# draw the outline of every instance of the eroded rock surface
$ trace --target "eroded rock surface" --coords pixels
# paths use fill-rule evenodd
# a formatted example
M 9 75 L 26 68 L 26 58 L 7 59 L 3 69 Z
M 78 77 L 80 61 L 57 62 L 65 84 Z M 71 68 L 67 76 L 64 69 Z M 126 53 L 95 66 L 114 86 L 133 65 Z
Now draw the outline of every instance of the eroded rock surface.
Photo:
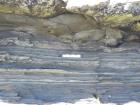
M 105 31 L 101 29 L 91 29 L 93 30 L 83 31 L 82 31 L 78 33 L 76 33 L 74 37 L 75 37 L 75 40 L 80 41 L 84 41 L 82 42 L 87 41 L 88 41 L 92 39 L 94 41 L 98 41 L 104 38 L 105 36 Z
M 121 32 L 121 30 L 114 29 L 108 28 L 106 28 L 105 31 L 106 35 L 104 41 L 104 42 L 107 46 L 114 47 L 115 47 L 122 43 L 124 38 L 123 32 Z
M 108 46 L 113 47 L 117 46 L 125 42 L 129 36 L 133 31 L 136 36 L 138 36 L 139 28 L 139 12 L 140 14 L 139 7 L 139 1 L 133 0 L 135 1 L 123 1 L 113 2 L 113 0 L 107 1 L 109 0 L 103 0 L 95 2 L 89 1 L 89 4 L 88 2 L 84 2 L 78 5 L 73 3 L 76 3 L 76 1 L 70 0 L 66 1 L 58 0 L 47 0 L 43 1 L 35 0 L 29 1 L 31 0 L 15 1 L 8 1 L 2 0 L 0 5 L 1 9 L 0 13 L 4 13 L 0 15 L 0 22 L 4 25 L 11 25 L 16 27 L 22 25 L 20 24 L 27 26 L 31 29 L 32 26 L 35 29 L 33 33 L 40 33 L 44 35 L 49 34 L 59 37 L 58 39 L 62 40 L 62 42 L 71 43 L 76 41 L 76 42 L 76 43 L 82 42 L 84 43 L 89 42 L 87 43 L 98 41 Z M 90 30 L 93 30 L 106 31 L 105 37 L 98 37 L 98 39 L 96 33 L 94 32 L 92 37 L 92 41 L 90 40 L 86 41 L 91 34 Z M 42 19 L 47 17 L 53 17 L 48 19 Z M 103 36 L 100 32 L 99 35 Z M 20 16 L 22 15 L 27 15 L 25 16 Z M 42 18 L 37 18 L 39 17 L 44 17 Z M 29 16 L 33 16 L 34 17 L 29 17 Z M 104 28 L 108 27 L 108 29 Z M 79 42 L 77 42 L 77 40 L 79 40 Z M 68 34 L 68 37 L 64 37 L 67 36 Z M 6 13 L 11 13 L 9 14 Z M 17 15 L 14 14 L 19 14 Z
M 138 31 L 139 24 L 138 20 L 139 21 L 140 10 L 139 7 L 139 0 L 130 0 L 132 1 L 126 0 L 119 1 L 109 0 L 89 1 L 91 0 L 87 1 L 77 4 L 79 3 L 76 2 L 80 2 L 80 0 L 78 1 L 72 0 L 68 0 L 67 7 L 66 7 L 68 11 L 75 13 L 82 14 L 86 16 L 90 16 L 92 17 L 99 23 L 103 26 L 120 27 L 128 27 L 132 30 L 136 30 Z
M 8 13 L 21 14 L 19 15 L 25 14 L 33 16 L 42 17 L 50 17 L 55 16 L 61 14 L 65 12 L 65 6 L 66 6 L 65 2 L 64 2 L 61 0 L 42 0 L 44 1 L 40 0 L 15 0 L 17 1 L 13 0 L 1 0 L 0 3 L 0 12 L 4 13 Z

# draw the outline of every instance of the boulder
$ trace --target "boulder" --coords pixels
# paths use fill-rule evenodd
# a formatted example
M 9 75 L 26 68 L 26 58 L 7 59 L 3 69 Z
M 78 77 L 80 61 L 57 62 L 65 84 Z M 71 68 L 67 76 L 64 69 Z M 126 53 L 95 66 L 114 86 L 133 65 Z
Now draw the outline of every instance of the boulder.
M 138 32 L 140 32 L 140 22 L 137 23 L 132 26 L 132 30 Z
M 74 37 L 76 41 L 80 41 L 84 42 L 89 40 L 98 41 L 102 39 L 105 35 L 105 32 L 103 30 L 99 29 L 91 29 L 93 30 L 83 31 L 76 33 Z
M 81 15 L 77 14 L 65 14 L 52 18 L 51 17 L 48 21 L 44 21 L 43 23 L 43 26 L 47 28 L 46 29 L 50 34 L 59 35 L 69 34 L 73 34 L 80 31 L 92 29 L 93 27 L 97 27 L 97 26 L 96 22 L 91 19 L 91 22 L 90 20 L 85 18 Z
M 110 47 L 115 47 L 122 43 L 124 36 L 121 30 L 117 29 L 107 28 L 104 30 L 106 31 L 106 35 L 104 39 L 105 46 L 106 45 Z

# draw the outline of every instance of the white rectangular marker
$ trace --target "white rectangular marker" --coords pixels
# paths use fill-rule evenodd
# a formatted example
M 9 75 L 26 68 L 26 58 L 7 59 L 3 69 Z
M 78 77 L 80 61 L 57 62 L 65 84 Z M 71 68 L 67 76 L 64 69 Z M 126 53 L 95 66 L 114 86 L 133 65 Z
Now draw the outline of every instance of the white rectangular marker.
M 81 55 L 79 54 L 62 54 L 62 57 L 65 58 L 81 58 Z

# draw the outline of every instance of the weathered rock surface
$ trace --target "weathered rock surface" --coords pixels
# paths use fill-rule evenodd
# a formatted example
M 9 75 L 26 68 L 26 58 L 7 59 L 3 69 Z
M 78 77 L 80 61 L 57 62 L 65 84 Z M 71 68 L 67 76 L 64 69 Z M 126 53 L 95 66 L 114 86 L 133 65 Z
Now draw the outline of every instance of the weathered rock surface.
M 40 17 L 50 17 L 55 16 L 61 14 L 65 12 L 65 8 L 66 4 L 61 0 L 42 0 L 44 1 L 40 0 L 15 0 L 17 1 L 13 0 L 0 0 L 0 12 L 5 13 L 12 13 L 22 15 L 26 15 L 24 14 L 28 15 Z
M 135 42 L 139 42 L 140 41 L 140 37 L 137 35 L 129 35 L 128 39 L 126 40 L 128 41 L 132 42 L 131 41 Z
M 65 8 L 71 12 L 81 14 L 88 16 L 90 16 L 103 26 L 120 27 L 129 27 L 133 29 L 131 30 L 139 30 L 138 26 L 140 18 L 139 18 L 140 13 L 139 4 L 140 4 L 139 0 L 121 0 L 123 1 L 117 0 L 118 1 L 110 0 L 106 0 L 90 1 L 91 0 L 85 1 L 80 3 L 81 0 L 76 1 L 74 0 L 68 0 L 67 7 Z M 136 24 L 134 26 L 135 28 L 132 27 L 132 24 Z
M 86 42 L 90 40 L 97 41 L 98 41 L 104 38 L 105 34 L 105 33 L 106 32 L 101 29 L 93 29 L 91 30 L 86 31 L 82 31 L 80 32 L 75 34 L 74 37 L 76 41 L 81 41 Z
M 124 38 L 123 32 L 119 31 L 121 30 L 116 29 L 106 28 L 105 31 L 106 35 L 104 41 L 104 43 L 108 46 L 112 47 L 116 47 L 117 46 L 123 42 L 123 38 Z
M 0 13 L 4 13 L 0 15 L 0 22 L 4 25 L 8 26 L 10 25 L 16 27 L 18 30 L 17 26 L 20 27 L 24 28 L 22 31 L 25 30 L 27 34 L 36 34 L 34 33 L 45 35 L 53 35 L 58 37 L 62 42 L 68 43 L 72 44 L 75 40 L 79 42 L 90 43 L 91 41 L 91 40 L 87 40 L 92 37 L 92 41 L 93 43 L 96 41 L 103 43 L 108 46 L 113 47 L 117 46 L 123 43 L 128 38 L 125 36 L 121 34 L 125 31 L 128 37 L 130 33 L 130 31 L 139 32 L 139 1 L 123 1 L 113 2 L 113 0 L 107 1 L 109 0 L 103 0 L 95 2 L 89 1 L 89 5 L 87 2 L 83 2 L 83 4 L 71 4 L 73 3 L 71 2 L 76 3 L 76 1 L 70 0 L 71 1 L 68 0 L 67 3 L 61 0 L 49 0 L 41 1 L 37 0 L 33 1 L 28 0 L 18 1 L 7 1 L 2 0 L 0 5 L 1 9 Z M 89 30 L 94 30 L 99 29 L 99 31 L 103 31 L 104 27 L 109 27 L 106 31 L 105 37 L 101 37 L 103 36 L 102 32 L 98 35 L 94 35 L 99 33 L 93 32 L 92 36 L 90 31 L 89 33 Z M 15 40 L 11 39 L 10 41 L 14 41 L 14 43 L 19 44 L 24 44 L 24 42 L 22 41 L 16 41 L 15 43 Z M 34 45 L 27 39 L 25 43 L 28 43 L 29 47 Z M 48 19 L 37 18 L 38 17 L 53 17 Z M 16 12 L 23 9 L 21 8 L 25 8 L 22 10 L 28 10 L 28 12 L 26 11 Z M 23 25 L 30 28 L 26 29 L 22 26 L 22 25 Z M 36 42 L 35 42 L 37 46 L 42 46 Z M 28 15 L 26 14 L 34 16 L 32 17 L 26 16 Z M 45 49 L 46 44 L 42 45 Z M 6 38 L 5 45 L 7 41 L 7 39 Z M 11 13 L 9 14 L 4 14 L 6 13 Z M 110 28 L 112 30 L 107 30 Z M 13 42 L 7 42 L 9 43 L 13 43 Z M 13 8 L 14 9 L 9 9 L 9 8 Z M 19 15 L 14 15 L 14 14 L 18 14 Z M 68 35 L 68 37 L 65 36 Z M 71 45 L 74 46 L 76 45 Z
M 43 24 L 44 27 L 47 27 L 47 29 L 50 34 L 58 35 L 69 34 L 73 34 L 80 31 L 92 29 L 93 27 L 97 27 L 96 24 L 96 22 L 91 19 L 89 19 L 91 20 L 86 19 L 84 16 L 76 14 L 66 14 L 62 15 L 52 18 L 45 22 Z M 90 24 L 90 20 L 93 22 L 91 23 Z
M 66 0 L 42 0 L 44 1 L 38 0 L 24 0 L 20 1 L 20 0 L 15 1 L 13 0 L 9 1 L 5 0 L 1 0 L 0 3 L 0 13 L 7 13 L 23 15 L 29 15 L 37 17 L 53 17 L 61 14 L 70 12 L 78 14 L 81 14 L 87 17 L 92 17 L 95 21 L 96 19 L 97 23 L 104 25 L 102 26 L 121 27 L 127 27 L 125 26 L 132 28 L 132 30 L 137 31 L 139 31 L 140 10 L 139 7 L 140 4 L 138 0 L 124 0 L 120 1 L 108 0 L 101 0 L 94 2 L 89 0 L 80 2 L 81 0 L 76 1 L 74 0 L 68 0 L 66 3 Z
M 9 13 L 13 14 L 26 15 L 26 14 L 34 16 L 35 17 L 55 17 L 47 20 L 45 19 L 32 18 L 27 16 L 23 16 L 5 14 L 1 14 L 0 19 L 1 23 L 5 24 L 11 24 L 16 23 L 16 25 L 24 24 L 33 25 L 39 29 L 40 31 L 44 31 L 44 33 L 47 33 L 55 35 L 67 35 L 65 34 L 73 35 L 81 31 L 85 31 L 90 30 L 94 28 L 98 28 L 102 29 L 104 27 L 110 27 L 121 28 L 126 30 L 127 29 L 138 32 L 139 30 L 139 1 L 133 0 L 135 1 L 122 1 L 114 2 L 113 0 L 107 1 L 109 0 L 103 0 L 95 2 L 89 1 L 89 4 L 87 1 L 82 4 L 71 4 L 76 2 L 77 1 L 69 0 L 66 2 L 59 0 L 53 0 L 41 1 L 37 0 L 33 1 L 28 0 L 18 1 L 6 1 L 2 0 L 1 3 L 1 13 Z M 106 40 L 109 38 L 105 38 L 105 44 L 111 46 L 115 46 L 121 43 L 121 39 L 117 39 L 109 37 L 110 40 Z M 76 14 L 73 14 L 67 12 L 70 11 L 71 12 Z M 69 10 L 66 12 L 65 11 L 65 6 L 67 10 Z M 59 15 L 61 15 L 56 17 L 53 16 Z M 67 13 L 67 14 L 63 14 L 63 12 Z M 20 10 L 21 10 L 20 12 L 16 12 Z M 22 8 L 23 8 L 24 11 L 22 11 Z

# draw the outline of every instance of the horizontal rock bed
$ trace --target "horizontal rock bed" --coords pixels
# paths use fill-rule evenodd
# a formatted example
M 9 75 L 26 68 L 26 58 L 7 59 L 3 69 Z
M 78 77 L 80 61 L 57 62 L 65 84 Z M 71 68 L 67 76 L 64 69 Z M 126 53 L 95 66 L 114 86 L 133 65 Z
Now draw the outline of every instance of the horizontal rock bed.
M 78 46 L 77 49 L 66 43 L 64 43 L 58 40 L 51 42 L 51 40 L 45 40 L 41 37 L 45 36 L 38 36 L 38 40 L 34 34 L 31 36 L 28 34 L 20 34 L 20 32 L 12 31 L 13 29 L 9 30 L 4 30 L 0 32 L 1 41 L 0 52 L 0 99 L 13 103 L 40 104 L 46 103 L 69 102 L 74 102 L 80 99 L 92 97 L 92 93 L 98 95 L 101 101 L 101 102 L 105 102 L 124 103 L 134 100 L 139 102 L 139 80 L 140 72 L 139 74 L 140 64 L 140 57 L 138 43 L 136 43 L 138 48 L 136 49 L 130 46 L 124 45 L 117 48 L 111 48 L 103 46 L 99 48 L 93 47 L 86 47 Z M 80 54 L 82 58 L 62 58 L 62 54 Z M 41 46 L 43 40 L 47 47 L 43 48 L 35 45 L 37 41 Z M 24 38 L 26 39 L 22 40 L 18 38 L 22 35 L 22 39 Z M 58 46 L 59 43 L 59 49 L 54 46 Z M 48 35 L 49 39 L 52 37 Z M 24 40 L 28 39 L 28 41 Z M 17 34 L 14 33 L 17 32 Z
M 76 1 L 70 0 L 66 1 L 58 0 L 22 0 L 24 1 L 16 0 L 0 0 L 0 99 L 13 103 L 38 104 L 36 105 L 50 104 L 62 102 L 69 103 L 74 103 L 81 99 L 94 98 L 99 98 L 101 102 L 106 103 L 114 102 L 112 103 L 122 104 L 131 101 L 140 101 L 140 88 L 139 90 L 140 82 L 140 46 L 139 19 L 140 12 L 139 5 L 140 5 L 139 1 L 135 0 L 131 2 L 129 0 L 125 2 L 115 3 L 112 2 L 113 0 L 101 2 L 96 2 L 93 4 L 84 5 L 84 4 L 72 6 L 71 3 Z M 80 57 L 64 57 L 62 56 L 67 54 L 72 55 L 80 55 Z

